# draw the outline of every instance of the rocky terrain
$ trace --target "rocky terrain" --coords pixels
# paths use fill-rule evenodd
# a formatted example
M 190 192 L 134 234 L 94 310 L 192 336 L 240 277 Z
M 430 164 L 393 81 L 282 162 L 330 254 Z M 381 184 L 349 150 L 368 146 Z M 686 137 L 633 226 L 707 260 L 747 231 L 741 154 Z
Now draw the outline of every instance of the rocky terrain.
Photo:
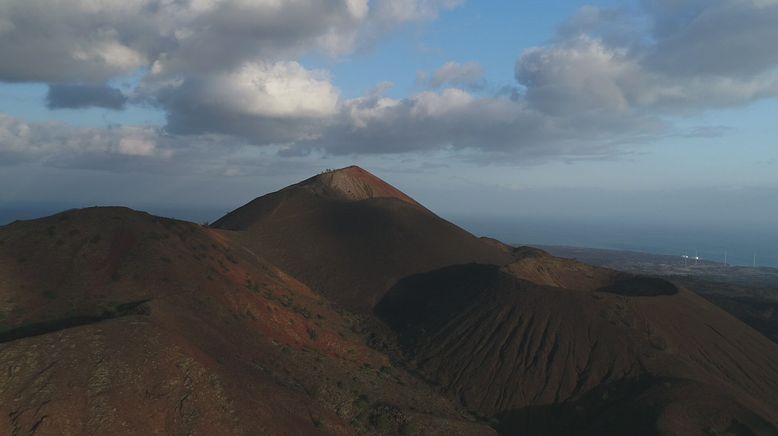
M 778 344 L 675 281 L 588 265 L 531 248 L 513 248 L 494 240 L 480 239 L 437 216 L 406 195 L 361 168 L 351 167 L 326 173 L 256 199 L 207 227 L 120 208 L 82 209 L 0 227 L 0 434 L 83 434 L 380 434 L 778 434 Z

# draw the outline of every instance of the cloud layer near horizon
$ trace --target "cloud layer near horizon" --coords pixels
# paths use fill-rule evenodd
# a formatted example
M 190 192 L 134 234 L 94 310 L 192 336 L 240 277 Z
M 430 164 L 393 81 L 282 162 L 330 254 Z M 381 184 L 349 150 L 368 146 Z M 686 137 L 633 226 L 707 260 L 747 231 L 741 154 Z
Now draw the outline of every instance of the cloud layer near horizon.
M 191 153 L 219 153 L 235 144 L 275 147 L 287 156 L 311 153 L 369 155 L 441 150 L 468 150 L 468 157 L 484 161 L 526 161 L 559 158 L 598 157 L 618 152 L 621 146 L 677 133 L 672 121 L 678 114 L 742 105 L 778 94 L 778 25 L 778 0 L 645 0 L 638 11 L 583 8 L 560 27 L 556 35 L 544 46 L 516 50 L 515 84 L 497 84 L 500 91 L 491 93 L 482 85 L 483 68 L 475 62 L 447 63 L 425 78 L 430 89 L 402 98 L 387 98 L 388 84 L 380 84 L 367 96 L 344 99 L 327 71 L 307 69 L 299 59 L 311 53 L 337 57 L 367 48 L 383 34 L 404 23 L 434 19 L 442 11 L 459 6 L 462 0 L 145 0 L 130 2 L 115 0 L 9 0 L 0 4 L 0 57 L 16 61 L 0 63 L 0 81 L 49 84 L 48 106 L 53 109 L 95 106 L 120 109 L 127 104 L 148 104 L 162 109 L 168 118 L 164 129 L 141 126 L 110 129 L 86 129 L 0 118 L 0 156 L 6 163 L 30 160 L 61 162 L 88 158 L 89 165 L 116 166 L 117 157 L 133 156 L 148 160 L 168 160 L 187 155 L 187 144 L 209 143 L 204 150 L 191 145 Z M 126 96 L 107 83 L 142 71 L 140 83 Z M 95 159 L 98 154 L 114 158 Z

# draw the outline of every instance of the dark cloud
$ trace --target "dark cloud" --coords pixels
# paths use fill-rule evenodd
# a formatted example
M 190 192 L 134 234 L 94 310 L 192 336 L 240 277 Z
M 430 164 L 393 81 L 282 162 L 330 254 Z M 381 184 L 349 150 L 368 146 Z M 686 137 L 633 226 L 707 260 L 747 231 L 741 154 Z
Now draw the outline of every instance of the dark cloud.
M 46 104 L 49 109 L 75 109 L 93 107 L 99 107 L 116 110 L 120 110 L 124 108 L 128 99 L 120 90 L 106 85 L 81 85 L 53 84 L 49 86 L 46 98 Z
M 647 66 L 671 74 L 702 76 L 748 77 L 763 74 L 774 69 L 778 61 L 778 9 L 778 2 L 768 0 L 704 1 L 669 2 L 665 0 L 646 2 L 655 24 L 652 37 L 656 42 L 649 50 L 645 60 Z
M 579 112 L 600 112 L 604 117 L 627 112 L 672 116 L 680 112 L 696 111 L 747 104 L 756 100 L 778 95 L 778 47 L 772 42 L 778 39 L 778 2 L 765 0 L 709 1 L 647 1 L 643 2 L 643 13 L 637 14 L 587 7 L 565 24 L 551 44 L 526 50 L 516 64 L 516 79 L 526 87 L 527 100 L 536 108 L 551 115 Z M 625 27 L 625 23 L 646 23 Z
M 273 61 L 293 59 L 310 52 L 338 55 L 349 53 L 363 41 L 371 41 L 375 35 L 401 23 L 434 18 L 439 10 L 455 7 L 461 0 L 373 0 L 328 0 L 268 1 L 220 0 L 111 0 L 93 1 L 5 0 L 0 3 L 0 58 L 13 61 L 0 63 L 0 80 L 13 82 L 102 83 L 119 75 L 130 74 L 141 68 L 151 68 L 151 76 L 162 77 L 229 70 L 248 61 Z

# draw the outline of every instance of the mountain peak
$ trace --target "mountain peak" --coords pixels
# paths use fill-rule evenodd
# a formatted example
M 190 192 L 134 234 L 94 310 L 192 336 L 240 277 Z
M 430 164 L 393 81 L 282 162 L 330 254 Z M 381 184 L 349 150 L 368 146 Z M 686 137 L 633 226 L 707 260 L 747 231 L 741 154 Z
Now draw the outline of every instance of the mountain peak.
M 303 185 L 310 185 L 322 187 L 341 198 L 354 201 L 381 198 L 394 198 L 416 206 L 423 207 L 407 195 L 378 177 L 358 166 L 353 165 L 341 169 L 329 170 L 303 182 Z

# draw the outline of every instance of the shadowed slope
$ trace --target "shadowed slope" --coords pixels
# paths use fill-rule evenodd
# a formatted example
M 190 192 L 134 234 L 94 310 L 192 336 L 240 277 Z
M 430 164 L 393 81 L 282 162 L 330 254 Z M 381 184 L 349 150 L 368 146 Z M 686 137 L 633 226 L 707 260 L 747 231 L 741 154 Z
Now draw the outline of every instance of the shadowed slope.
M 778 422 L 778 411 L 772 406 L 778 402 L 778 348 L 762 336 L 698 296 L 660 280 L 636 277 L 553 258 L 540 252 L 505 267 L 478 265 L 455 266 L 407 278 L 396 285 L 376 307 L 376 311 L 398 334 L 407 353 L 419 371 L 473 411 L 485 416 L 501 415 L 510 430 L 541 434 L 564 428 L 559 414 L 564 412 L 571 426 L 585 422 L 608 406 L 609 389 L 620 385 L 622 414 L 654 409 L 647 434 L 700 434 L 707 419 L 711 430 L 725 431 L 734 419 L 760 434 L 771 434 Z M 637 423 L 624 420 L 607 424 L 603 429 L 617 433 L 635 430 Z M 562 403 L 579 401 L 571 410 L 580 412 L 565 412 Z M 669 379 L 684 381 L 682 385 L 662 384 Z M 654 381 L 644 388 L 639 382 L 647 377 Z M 546 426 L 527 428 L 528 422 Z M 589 395 L 599 389 L 599 397 Z
M 408 197 L 374 176 L 356 166 L 320 175 L 280 191 L 258 198 L 214 223 L 214 227 L 245 232 L 240 238 L 252 249 L 259 250 L 281 267 L 327 297 L 350 308 L 369 310 L 396 281 L 408 275 L 454 264 L 473 262 L 501 264 L 510 261 L 510 254 L 482 241 L 456 226 L 438 217 Z
M 775 427 L 758 415 L 732 399 L 725 393 L 712 386 L 688 380 L 643 376 L 602 385 L 573 401 L 554 405 L 528 407 L 499 414 L 497 429 L 506 434 L 518 434 L 530 436 L 603 435 L 705 435 L 776 435 Z
M 455 408 L 419 381 L 391 365 L 386 357 L 365 346 L 365 337 L 354 332 L 358 319 L 345 312 L 333 310 L 326 300 L 254 253 L 235 244 L 229 233 L 119 208 L 104 208 L 73 211 L 38 220 L 0 227 L 0 365 L 0 414 L 0 434 L 243 434 L 342 434 L 396 432 L 404 425 L 441 434 L 490 434 L 490 429 L 462 420 Z

